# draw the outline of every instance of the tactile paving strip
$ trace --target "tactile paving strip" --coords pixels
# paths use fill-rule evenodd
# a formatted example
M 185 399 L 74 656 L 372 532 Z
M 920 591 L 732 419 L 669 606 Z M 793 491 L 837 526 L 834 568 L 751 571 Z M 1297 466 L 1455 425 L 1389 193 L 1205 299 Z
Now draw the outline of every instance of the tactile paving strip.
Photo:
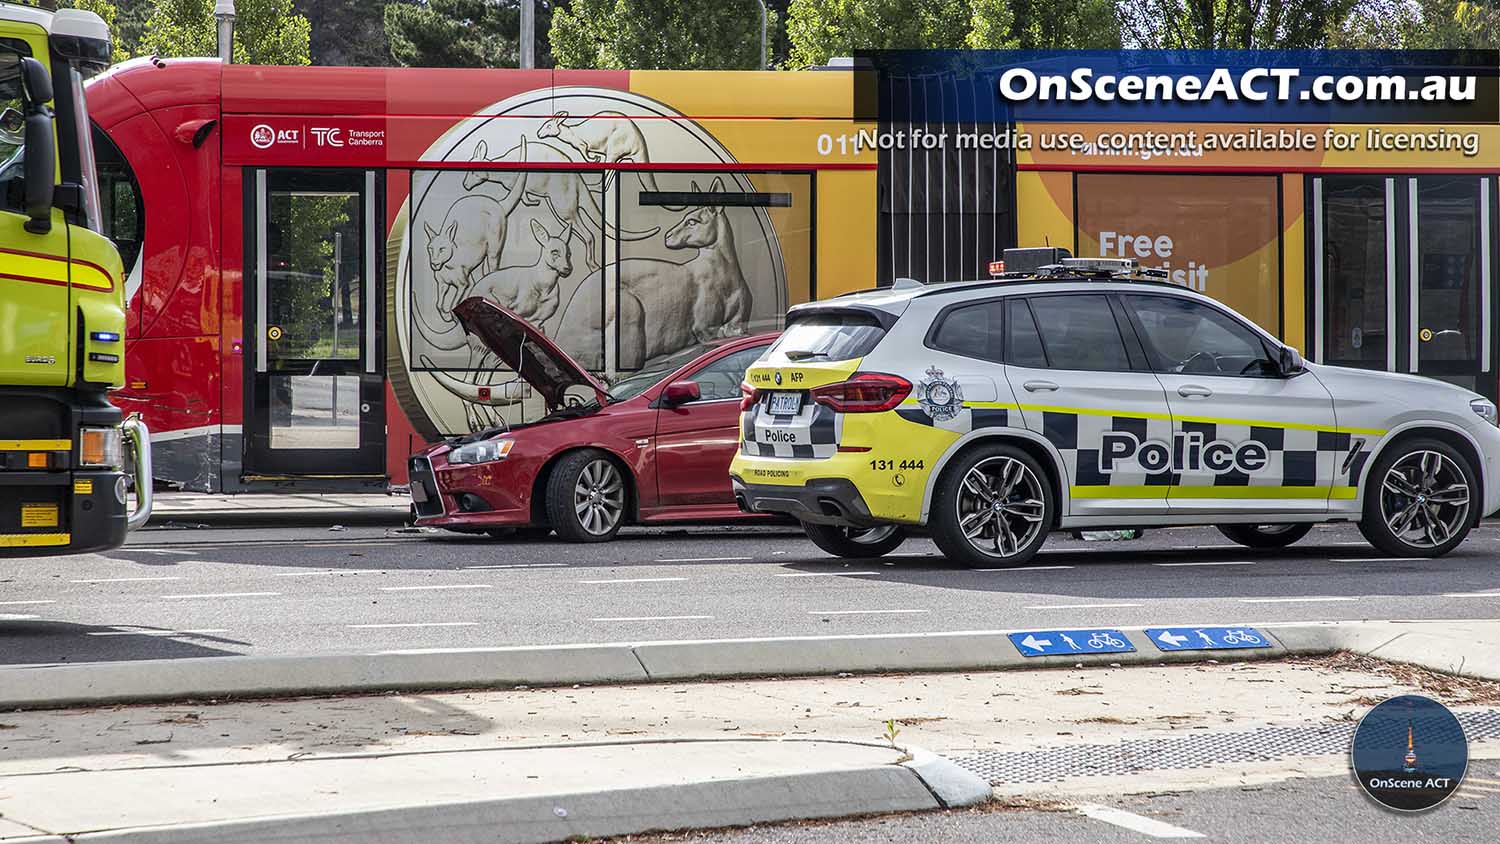
M 1273 761 L 1289 758 L 1346 755 L 1349 751 L 1356 723 L 1311 726 L 1269 727 L 1237 732 L 1197 732 L 1176 737 L 1126 740 L 1115 744 L 1068 745 L 1027 752 L 984 751 L 970 755 L 948 757 L 955 763 L 985 778 L 992 785 L 1053 782 L 1073 777 L 1126 775 L 1143 771 L 1199 769 L 1228 764 Z M 1500 708 L 1456 713 L 1470 742 L 1500 738 Z

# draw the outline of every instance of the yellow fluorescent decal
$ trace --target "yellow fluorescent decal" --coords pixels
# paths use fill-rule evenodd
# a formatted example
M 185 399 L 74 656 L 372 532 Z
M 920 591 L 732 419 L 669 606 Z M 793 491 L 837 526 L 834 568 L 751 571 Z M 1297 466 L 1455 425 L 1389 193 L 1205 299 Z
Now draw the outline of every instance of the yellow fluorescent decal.
M 73 489 L 75 494 L 80 494 L 85 495 L 92 494 L 93 490 L 93 480 L 78 480 L 74 482 Z
M 66 451 L 71 450 L 72 444 L 70 440 L 62 439 L 36 439 L 30 440 L 0 439 L 0 451 Z
M 58 523 L 58 508 L 56 504 L 33 503 L 22 503 L 21 508 L 21 527 L 55 527 Z
M 8 534 L 0 535 L 0 547 L 50 547 L 65 546 L 71 543 L 71 536 L 67 533 L 53 533 L 51 534 Z
M 1357 497 L 1357 489 L 1353 487 L 1235 486 L 1160 486 L 1138 485 L 1133 486 L 1078 485 L 1070 487 L 1070 496 L 1079 499 L 1148 499 L 1161 498 L 1184 499 L 1327 499 L 1351 500 Z

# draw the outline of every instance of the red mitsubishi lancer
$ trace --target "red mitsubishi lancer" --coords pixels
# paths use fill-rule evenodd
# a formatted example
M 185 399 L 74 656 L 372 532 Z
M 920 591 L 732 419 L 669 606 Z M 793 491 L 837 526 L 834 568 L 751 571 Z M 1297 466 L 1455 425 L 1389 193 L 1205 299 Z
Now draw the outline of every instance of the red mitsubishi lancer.
M 548 414 L 530 423 L 495 427 L 433 445 L 410 459 L 411 494 L 418 525 L 502 535 L 516 529 L 526 534 L 554 531 L 565 540 L 587 542 L 610 540 L 623 524 L 754 519 L 736 507 L 728 475 L 728 466 L 740 442 L 741 385 L 746 368 L 761 356 L 778 335 L 766 334 L 695 346 L 652 363 L 609 386 L 595 378 L 534 327 L 498 304 L 472 297 L 453 310 L 465 330 L 488 347 L 546 401 Z

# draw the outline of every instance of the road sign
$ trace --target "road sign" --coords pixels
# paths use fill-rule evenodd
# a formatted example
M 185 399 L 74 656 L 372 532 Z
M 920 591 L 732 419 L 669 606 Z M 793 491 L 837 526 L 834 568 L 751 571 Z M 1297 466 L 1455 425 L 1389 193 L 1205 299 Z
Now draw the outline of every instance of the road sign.
M 1135 648 L 1124 634 L 1114 629 L 1085 629 L 1081 630 L 1054 630 L 1030 631 L 1007 634 L 1012 643 L 1023 656 L 1030 657 L 1050 655 L 1076 655 L 1080 654 L 1134 652 Z
M 1167 651 L 1268 648 L 1273 645 L 1268 636 L 1252 627 L 1174 627 L 1170 628 L 1147 628 L 1146 634 L 1160 651 Z

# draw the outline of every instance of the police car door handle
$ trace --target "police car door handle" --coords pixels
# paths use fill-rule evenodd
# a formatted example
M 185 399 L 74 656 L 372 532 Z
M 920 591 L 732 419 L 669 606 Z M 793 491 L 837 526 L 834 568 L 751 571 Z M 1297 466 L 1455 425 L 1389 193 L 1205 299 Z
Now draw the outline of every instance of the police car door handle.
M 1059 388 L 1058 384 L 1050 381 L 1040 380 L 1033 380 L 1024 382 L 1023 386 L 1026 390 L 1031 392 L 1046 391 L 1054 391 Z
M 1191 398 L 1206 398 L 1213 394 L 1211 389 L 1198 385 L 1190 385 L 1181 385 L 1177 390 L 1180 396 Z

